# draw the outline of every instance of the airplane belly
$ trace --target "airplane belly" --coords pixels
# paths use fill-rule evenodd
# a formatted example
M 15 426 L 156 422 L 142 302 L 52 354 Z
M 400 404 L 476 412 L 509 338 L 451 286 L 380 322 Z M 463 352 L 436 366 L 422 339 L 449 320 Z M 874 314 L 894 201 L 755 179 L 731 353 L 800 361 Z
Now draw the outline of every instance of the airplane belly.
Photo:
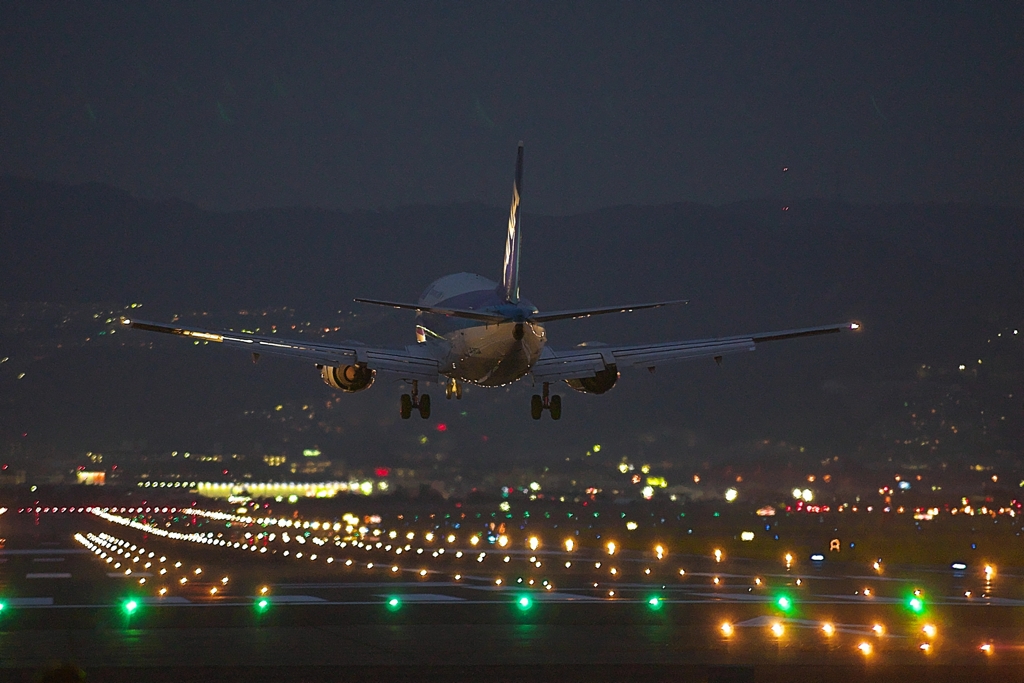
M 447 365 L 451 369 L 445 374 L 482 386 L 499 386 L 511 383 L 525 375 L 540 356 L 546 337 L 542 325 L 523 323 L 521 338 L 517 338 L 516 323 L 500 323 L 465 328 L 446 335 L 452 345 Z

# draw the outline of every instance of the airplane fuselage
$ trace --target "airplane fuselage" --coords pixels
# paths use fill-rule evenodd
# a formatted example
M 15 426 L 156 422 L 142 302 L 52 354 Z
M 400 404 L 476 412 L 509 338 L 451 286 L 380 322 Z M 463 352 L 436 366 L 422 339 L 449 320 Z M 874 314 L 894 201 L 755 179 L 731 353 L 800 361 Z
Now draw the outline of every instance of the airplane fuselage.
M 547 340 L 543 324 L 527 321 L 527 316 L 538 311 L 529 301 L 522 299 L 515 305 L 504 300 L 500 285 L 481 276 L 468 273 L 460 273 L 441 278 L 430 285 L 418 301 L 421 305 L 441 308 L 448 307 L 485 312 L 499 312 L 511 318 L 511 322 L 487 323 L 421 312 L 417 318 L 417 341 L 428 346 L 432 356 L 438 358 L 441 373 L 449 378 L 482 386 L 499 386 L 511 383 L 526 375 L 539 357 Z

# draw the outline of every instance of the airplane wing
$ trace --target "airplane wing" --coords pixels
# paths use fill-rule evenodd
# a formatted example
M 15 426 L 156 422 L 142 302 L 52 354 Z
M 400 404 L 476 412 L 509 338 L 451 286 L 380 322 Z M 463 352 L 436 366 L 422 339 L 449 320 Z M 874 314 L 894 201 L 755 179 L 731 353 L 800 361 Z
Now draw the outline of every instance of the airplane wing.
M 758 343 L 835 333 L 860 329 L 860 323 L 842 323 L 838 324 L 747 335 L 697 340 L 622 346 L 595 346 L 559 351 L 546 347 L 531 371 L 535 379 L 545 382 L 593 377 L 609 365 L 615 365 L 620 370 L 627 367 L 640 367 L 651 368 L 668 363 L 705 358 L 719 358 L 725 355 L 755 350 Z
M 264 354 L 282 356 L 311 361 L 317 364 L 336 366 L 360 363 L 378 372 L 390 373 L 407 380 L 421 380 L 434 382 L 438 381 L 438 361 L 426 355 L 425 351 L 417 346 L 408 346 L 403 349 L 387 349 L 370 347 L 356 343 L 330 344 L 312 341 L 299 341 L 227 331 L 213 331 L 173 324 L 166 324 L 123 318 L 122 324 L 129 328 L 181 336 L 192 339 L 196 343 L 204 342 L 215 343 L 249 352 L 256 358 Z

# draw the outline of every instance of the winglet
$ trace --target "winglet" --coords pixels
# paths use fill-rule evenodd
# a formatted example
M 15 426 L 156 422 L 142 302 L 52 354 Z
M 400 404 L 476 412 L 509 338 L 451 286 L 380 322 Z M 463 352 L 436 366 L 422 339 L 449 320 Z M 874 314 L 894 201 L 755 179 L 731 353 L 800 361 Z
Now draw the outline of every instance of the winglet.
M 502 288 L 505 300 L 510 303 L 519 303 L 519 259 L 521 243 L 520 226 L 520 200 L 522 185 L 523 161 L 523 142 L 519 141 L 515 176 L 513 188 L 513 195 L 510 212 L 505 252 Z

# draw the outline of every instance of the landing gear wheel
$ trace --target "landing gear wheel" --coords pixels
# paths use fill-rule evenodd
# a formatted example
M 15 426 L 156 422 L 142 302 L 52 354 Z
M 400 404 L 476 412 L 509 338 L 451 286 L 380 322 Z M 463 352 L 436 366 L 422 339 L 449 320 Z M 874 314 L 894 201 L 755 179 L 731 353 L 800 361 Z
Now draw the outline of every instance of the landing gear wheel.
M 420 397 L 419 404 L 419 412 L 422 419 L 426 419 L 430 417 L 430 397 L 428 394 L 424 394 Z
M 538 420 L 541 418 L 544 406 L 540 395 L 533 395 L 531 401 L 531 416 L 534 420 Z
M 455 396 L 457 400 L 461 400 L 463 393 L 463 388 L 461 382 L 456 382 L 455 387 Z
M 409 419 L 411 415 L 413 404 L 411 396 L 408 394 L 402 394 L 400 401 L 400 413 L 402 419 Z
M 559 420 L 561 416 L 561 398 L 559 395 L 555 395 L 550 398 L 549 410 L 552 420 Z

